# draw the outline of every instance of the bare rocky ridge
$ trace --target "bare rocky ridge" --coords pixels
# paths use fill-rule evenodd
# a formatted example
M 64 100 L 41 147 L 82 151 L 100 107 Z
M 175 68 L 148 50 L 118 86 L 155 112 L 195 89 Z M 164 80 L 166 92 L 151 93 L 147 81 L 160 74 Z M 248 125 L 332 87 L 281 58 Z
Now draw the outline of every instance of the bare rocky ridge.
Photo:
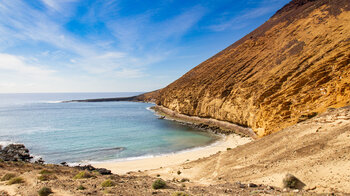
M 182 114 L 226 121 L 250 127 L 261 137 L 283 129 L 296 123 L 306 116 L 310 116 L 324 112 L 329 107 L 341 107 L 350 104 L 350 0 L 293 0 L 276 13 L 270 20 L 240 40 L 206 61 L 202 63 L 168 86 L 160 91 L 155 98 L 157 104 Z

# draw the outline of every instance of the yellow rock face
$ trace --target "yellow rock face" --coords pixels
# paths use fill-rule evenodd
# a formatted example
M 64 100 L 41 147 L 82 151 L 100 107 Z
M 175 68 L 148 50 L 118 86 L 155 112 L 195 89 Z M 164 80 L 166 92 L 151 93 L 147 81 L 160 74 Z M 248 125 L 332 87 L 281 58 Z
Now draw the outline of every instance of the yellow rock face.
M 341 107 L 350 104 L 350 0 L 294 0 L 276 13 L 271 19 L 254 31 L 237 42 L 196 67 L 162 90 L 157 95 L 157 104 L 161 105 L 183 114 L 214 118 L 251 127 L 260 137 L 282 129 L 298 122 L 302 115 L 309 115 L 315 112 L 320 113 L 331 107 Z

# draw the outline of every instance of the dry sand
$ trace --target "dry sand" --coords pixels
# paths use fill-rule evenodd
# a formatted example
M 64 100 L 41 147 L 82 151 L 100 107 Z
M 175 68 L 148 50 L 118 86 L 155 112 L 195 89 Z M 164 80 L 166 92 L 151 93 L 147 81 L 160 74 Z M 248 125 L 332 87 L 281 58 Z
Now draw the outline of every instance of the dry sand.
M 220 151 L 225 151 L 229 148 L 234 148 L 240 145 L 245 144 L 253 140 L 247 137 L 242 137 L 238 135 L 230 135 L 224 137 L 224 138 L 210 146 L 205 147 L 177 153 L 154 157 L 150 158 L 146 158 L 137 160 L 123 161 L 115 162 L 111 162 L 92 164 L 95 167 L 102 168 L 106 168 L 110 170 L 116 174 L 125 174 L 132 171 L 142 171 L 162 168 L 180 165 L 184 163 L 196 160 L 201 158 L 208 157 Z

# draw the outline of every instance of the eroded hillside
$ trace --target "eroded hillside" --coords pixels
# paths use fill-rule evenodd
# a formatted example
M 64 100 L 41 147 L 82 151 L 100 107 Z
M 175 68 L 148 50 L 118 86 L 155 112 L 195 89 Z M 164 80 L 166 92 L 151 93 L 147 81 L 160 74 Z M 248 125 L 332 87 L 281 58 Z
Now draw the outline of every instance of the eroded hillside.
M 270 20 L 240 40 L 206 61 L 202 63 L 162 90 L 156 103 L 180 113 L 193 116 L 208 117 L 231 122 L 251 127 L 259 136 L 263 136 L 297 123 L 302 117 L 323 112 L 328 108 L 350 105 L 350 0 L 293 0 L 276 13 Z

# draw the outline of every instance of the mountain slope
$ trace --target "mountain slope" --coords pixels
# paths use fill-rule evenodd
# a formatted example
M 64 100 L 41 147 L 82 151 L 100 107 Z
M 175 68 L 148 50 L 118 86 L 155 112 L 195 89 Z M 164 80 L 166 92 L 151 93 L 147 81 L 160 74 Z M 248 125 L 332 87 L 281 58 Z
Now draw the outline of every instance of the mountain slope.
M 158 96 L 157 104 L 186 115 L 213 118 L 251 127 L 259 136 L 263 136 L 278 131 L 295 123 L 306 117 L 323 112 L 330 107 L 340 107 L 350 104 L 350 0 L 293 0 L 279 11 L 264 24 L 243 38 L 211 58 L 199 65 L 165 88 L 161 90 Z

